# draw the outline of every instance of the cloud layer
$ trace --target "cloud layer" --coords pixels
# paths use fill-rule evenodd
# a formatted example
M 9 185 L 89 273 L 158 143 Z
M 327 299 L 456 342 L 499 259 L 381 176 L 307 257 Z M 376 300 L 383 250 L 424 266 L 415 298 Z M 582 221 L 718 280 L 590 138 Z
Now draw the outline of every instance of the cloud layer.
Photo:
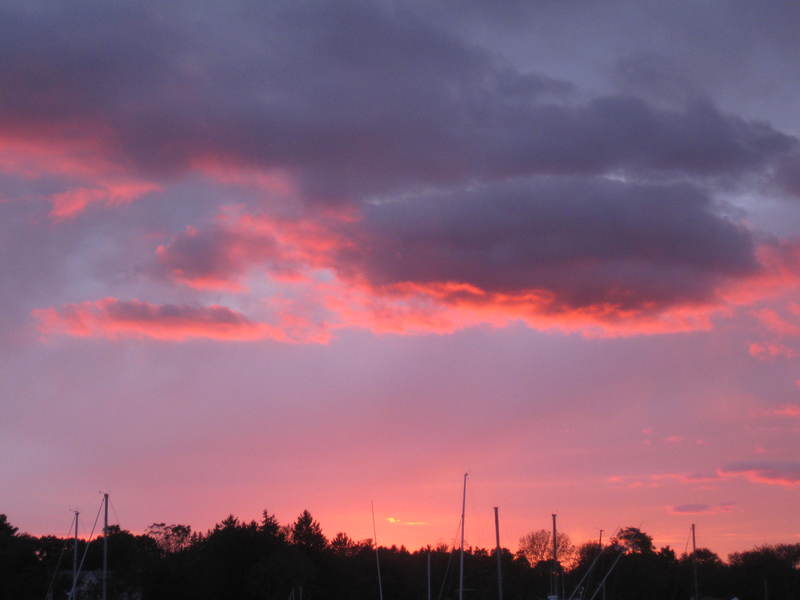
M 344 2 L 333 8 L 320 4 L 232 5 L 231 10 L 210 10 L 190 25 L 181 16 L 181 4 L 157 8 L 139 4 L 87 3 L 76 4 L 70 11 L 40 5 L 36 10 L 6 6 L 2 15 L 2 37 L 18 48 L 0 72 L 4 87 L 12 89 L 0 118 L 6 144 L 59 146 L 77 162 L 148 179 L 219 165 L 289 173 L 309 202 L 359 202 L 371 195 L 537 174 L 570 175 L 618 172 L 651 176 L 739 176 L 775 161 L 796 147 L 796 139 L 764 123 L 724 113 L 708 99 L 693 99 L 680 108 L 665 108 L 624 92 L 585 98 L 571 83 L 520 69 L 487 48 L 479 47 L 427 22 L 423 15 L 379 3 Z
M 170 186 L 197 175 L 228 189 L 245 187 L 257 195 L 234 222 L 202 220 L 162 238 L 149 274 L 203 291 L 242 292 L 254 271 L 280 281 L 319 280 L 321 270 L 336 278 L 340 292 L 374 308 L 340 310 L 331 325 L 373 321 L 375 312 L 397 312 L 395 330 L 428 320 L 438 332 L 470 324 L 521 319 L 533 326 L 592 327 L 620 332 L 679 331 L 710 327 L 710 315 L 725 306 L 732 289 L 748 287 L 765 269 L 757 254 L 763 236 L 719 195 L 765 180 L 790 191 L 798 139 L 767 122 L 730 111 L 656 55 L 635 53 L 617 62 L 613 87 L 599 91 L 531 67 L 465 35 L 464 27 L 446 27 L 425 6 L 359 2 L 256 5 L 236 2 L 226 9 L 208 7 L 188 23 L 182 2 L 167 6 L 81 2 L 67 11 L 51 6 L 2 8 L 0 33 L 19 48 L 0 69 L 0 80 L 9 93 L 0 112 L 2 169 L 36 179 L 44 173 L 59 178 L 61 189 L 49 194 L 52 220 L 72 219 L 95 205 L 116 206 L 167 192 Z M 671 95 L 657 85 L 660 80 L 686 93 Z M 320 297 L 321 310 L 332 310 L 331 302 Z

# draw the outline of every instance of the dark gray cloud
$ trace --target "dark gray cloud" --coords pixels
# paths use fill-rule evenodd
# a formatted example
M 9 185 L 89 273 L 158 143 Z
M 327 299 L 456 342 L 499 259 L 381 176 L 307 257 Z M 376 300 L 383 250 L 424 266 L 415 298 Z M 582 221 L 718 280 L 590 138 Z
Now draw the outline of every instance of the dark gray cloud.
M 769 124 L 735 113 L 703 84 L 704 67 L 691 71 L 681 51 L 665 58 L 660 47 L 622 43 L 602 59 L 612 66 L 611 85 L 598 91 L 568 76 L 567 60 L 520 60 L 489 35 L 471 36 L 481 11 L 495 10 L 499 28 L 514 29 L 519 21 L 569 23 L 575 32 L 586 19 L 598 19 L 598 32 L 584 39 L 583 49 L 607 35 L 625 3 L 579 13 L 555 3 L 490 9 L 470 7 L 449 25 L 424 4 L 291 2 L 259 3 L 242 1 L 222 5 L 78 2 L 65 8 L 47 3 L 0 7 L 0 36 L 9 51 L 0 68 L 0 124 L 6 139 L 60 146 L 90 161 L 98 156 L 131 173 L 165 181 L 207 163 L 265 170 L 281 168 L 294 177 L 304 198 L 319 202 L 350 202 L 361 220 L 332 230 L 359 243 L 323 257 L 330 268 L 378 287 L 395 283 L 459 281 L 501 294 L 538 290 L 553 294 L 553 311 L 607 303 L 623 309 L 658 311 L 675 305 L 713 301 L 719 285 L 757 272 L 753 234 L 722 214 L 713 200 L 721 181 L 774 172 L 786 190 L 795 185 L 796 138 Z M 300 269 L 307 256 L 287 256 L 268 235 L 216 228 L 160 237 L 159 272 L 188 281 L 234 282 L 252 264 L 274 271 Z M 689 45 L 700 34 L 676 27 L 686 14 L 677 8 L 671 25 Z M 711 44 L 720 49 L 733 41 L 714 31 Z M 619 30 L 644 20 L 641 8 Z M 747 40 L 760 39 L 761 29 L 747 33 Z
M 269 233 L 254 234 L 233 230 L 222 226 L 218 226 L 204 230 L 189 229 L 176 236 L 166 244 L 157 248 L 156 265 L 150 273 L 158 277 L 166 277 L 201 287 L 223 287 L 236 285 L 237 281 L 249 267 L 256 265 L 274 272 L 285 272 L 297 267 L 280 249 L 276 240 Z
M 358 241 L 339 257 L 342 264 L 363 274 L 376 286 L 405 282 L 465 282 L 491 292 L 514 293 L 537 289 L 554 293 L 554 308 L 573 308 L 606 302 L 621 308 L 658 310 L 675 303 L 707 301 L 713 298 L 715 288 L 725 280 L 746 277 L 758 271 L 751 234 L 719 213 L 706 194 L 690 185 L 640 185 L 602 179 L 536 178 L 527 180 L 368 206 Z
M 786 156 L 778 162 L 775 171 L 775 181 L 782 191 L 795 199 L 800 199 L 800 153 L 794 153 Z
M 281 3 L 265 5 L 242 2 L 194 16 L 193 5 L 79 3 L 63 9 L 55 5 L 3 9 L 0 13 L 0 35 L 10 50 L 0 70 L 0 126 L 12 135 L 48 142 L 90 141 L 115 163 L 151 176 L 185 171 L 200 162 L 211 161 L 261 168 L 283 168 L 296 175 L 310 199 L 340 201 L 428 186 L 536 174 L 593 174 L 615 171 L 638 173 L 665 172 L 669 177 L 744 173 L 759 168 L 795 146 L 795 139 L 767 125 L 720 112 L 710 100 L 689 102 L 680 108 L 660 108 L 637 96 L 613 94 L 582 101 L 571 95 L 572 83 L 517 68 L 498 54 L 423 18 L 424 11 L 378 3 Z
M 668 512 L 681 515 L 698 514 L 711 514 L 721 512 L 730 512 L 734 507 L 736 503 L 728 502 L 715 505 L 699 503 L 682 504 L 669 507 Z
M 282 270 L 326 267 L 337 271 L 345 280 L 363 282 L 385 292 L 397 283 L 436 284 L 454 282 L 471 285 L 491 294 L 521 295 L 535 290 L 550 295 L 549 310 L 558 311 L 606 305 L 615 309 L 656 313 L 676 305 L 716 301 L 716 291 L 722 284 L 744 279 L 759 272 L 752 233 L 725 215 L 702 189 L 686 184 L 636 184 L 602 178 L 538 177 L 385 201 L 364 206 L 358 221 L 309 223 L 303 231 L 292 231 L 289 244 L 276 242 L 269 228 L 254 229 L 218 225 L 204 231 L 186 231 L 158 250 L 159 268 L 174 278 L 196 284 L 206 282 L 236 282 L 250 266 L 277 273 Z M 292 226 L 275 221 L 273 233 Z M 333 241 L 326 249 L 317 242 L 321 238 Z
M 509 2 L 488 4 L 478 1 L 449 0 L 425 5 L 431 19 L 452 29 L 454 22 L 473 39 L 500 49 L 519 65 L 544 65 L 550 74 L 554 73 L 596 89 L 612 89 L 618 82 L 620 64 L 636 68 L 628 72 L 642 85 L 636 90 L 652 97 L 656 89 L 685 96 L 686 90 L 677 90 L 672 84 L 680 81 L 694 90 L 714 97 L 728 109 L 778 120 L 782 124 L 800 124 L 787 100 L 797 95 L 796 60 L 800 45 L 793 26 L 800 18 L 800 7 L 791 0 L 776 0 L 768 6 L 746 0 L 726 0 L 722 2 L 677 1 L 668 3 L 634 0 L 613 0 L 609 2 Z M 660 79 L 650 78 L 657 72 Z

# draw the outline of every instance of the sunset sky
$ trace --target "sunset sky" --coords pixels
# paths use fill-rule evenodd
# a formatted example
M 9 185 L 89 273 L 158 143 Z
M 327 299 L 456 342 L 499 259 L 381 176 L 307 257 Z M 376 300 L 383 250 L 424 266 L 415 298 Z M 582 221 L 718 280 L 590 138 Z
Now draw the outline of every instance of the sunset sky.
M 692 521 L 698 524 L 698 543 L 723 555 L 761 543 L 800 542 L 800 73 L 800 4 L 792 2 L 710 1 L 523 2 L 413 1 L 26 2 L 0 4 L 0 482 L 0 512 L 27 532 L 65 534 L 75 507 L 91 522 L 103 491 L 111 492 L 113 520 L 136 532 L 159 520 L 205 530 L 229 514 L 254 520 L 265 508 L 287 523 L 307 507 L 330 535 L 372 538 L 370 504 L 374 500 L 379 542 L 414 547 L 453 541 L 459 517 L 462 474 L 468 472 L 466 543 L 493 545 L 492 506 L 500 506 L 503 543 L 514 551 L 523 532 L 548 526 L 551 512 L 577 543 L 631 524 L 682 553 Z

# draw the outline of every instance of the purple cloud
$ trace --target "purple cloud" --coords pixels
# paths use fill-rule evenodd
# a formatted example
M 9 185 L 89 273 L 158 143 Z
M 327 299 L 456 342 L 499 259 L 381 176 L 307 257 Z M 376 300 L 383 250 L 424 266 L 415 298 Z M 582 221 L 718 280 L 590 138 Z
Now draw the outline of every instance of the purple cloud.
M 800 485 L 800 463 L 794 462 L 770 461 L 760 461 L 756 462 L 741 462 L 728 464 L 719 471 L 724 475 L 742 477 L 754 483 L 762 483 L 771 485 L 794 486 Z

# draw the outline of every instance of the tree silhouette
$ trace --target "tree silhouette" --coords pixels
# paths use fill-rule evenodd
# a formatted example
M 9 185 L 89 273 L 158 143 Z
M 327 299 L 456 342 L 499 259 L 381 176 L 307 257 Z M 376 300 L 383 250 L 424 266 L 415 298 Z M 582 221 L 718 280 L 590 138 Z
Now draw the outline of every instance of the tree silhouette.
M 797 598 L 800 593 L 800 544 L 761 545 L 749 551 L 733 553 L 729 557 L 729 563 L 734 572 L 734 584 L 742 590 L 741 595 L 756 598 L 764 597 L 766 589 L 770 598 Z
M 167 525 L 164 523 L 154 523 L 147 528 L 147 534 L 154 539 L 161 550 L 165 553 L 172 553 L 181 551 L 187 547 L 191 539 L 192 531 L 190 526 L 184 525 Z
M 18 533 L 18 529 L 10 524 L 5 514 L 0 514 L 0 599 L 14 599 L 27 597 L 37 594 L 44 594 L 45 590 L 43 586 L 45 571 L 41 562 L 36 555 L 37 539 L 30 536 Z
M 359 549 L 359 545 L 346 534 L 339 531 L 330 543 L 330 546 L 334 553 L 346 556 L 351 556 L 355 550 Z
M 294 592 L 295 600 L 324 600 L 372 599 L 377 596 L 374 547 L 370 540 L 356 541 L 341 531 L 328 543 L 318 522 L 306 510 L 291 524 L 282 526 L 274 516 L 264 510 L 261 521 L 242 521 L 231 514 L 207 532 L 188 535 L 188 527 L 154 522 L 147 535 L 136 535 L 112 525 L 108 532 L 111 576 L 110 598 L 136 597 L 145 600 L 285 600 Z M 655 550 L 650 536 L 637 528 L 625 527 L 601 553 L 598 543 L 583 544 L 574 553 L 575 559 L 562 570 L 566 594 L 574 591 L 596 557 L 594 568 L 581 583 L 583 598 L 592 595 L 605 574 L 607 597 L 614 600 L 675 600 L 692 596 L 693 568 L 696 561 L 702 597 L 762 600 L 766 588 L 771 599 L 800 598 L 800 544 L 777 544 L 731 554 L 727 563 L 704 547 L 679 559 L 668 545 Z M 46 596 L 48 582 L 53 580 L 52 598 L 64 598 L 70 584 L 69 553 L 58 569 L 58 561 L 70 539 L 21 535 L 5 516 L 0 516 L 0 600 L 40 600 Z M 385 600 L 402 600 L 426 597 L 427 561 L 430 550 L 434 594 L 448 600 L 456 597 L 457 570 L 452 549 L 442 545 L 410 552 L 403 547 L 381 548 L 381 567 Z M 533 538 L 539 545 L 532 565 L 521 550 L 515 555 L 502 548 L 504 593 L 510 600 L 533 600 L 547 595 L 553 570 L 550 558 L 550 535 L 543 529 Z M 496 556 L 493 550 L 469 548 L 465 550 L 465 580 L 470 600 L 494 600 L 496 596 Z M 78 600 L 97 600 L 87 582 L 97 579 L 102 563 L 102 544 L 90 543 L 84 568 L 87 593 Z M 561 537 L 563 548 L 570 548 L 569 538 Z
M 0 538 L 9 538 L 13 536 L 18 532 L 18 528 L 14 527 L 9 523 L 6 514 L 0 514 Z
M 653 538 L 636 527 L 627 527 L 619 530 L 610 543 L 622 547 L 627 553 L 640 554 L 652 554 L 654 551 Z
M 319 523 L 315 521 L 308 510 L 304 510 L 291 527 L 291 540 L 293 544 L 303 549 L 311 551 L 321 551 L 327 546 L 327 539 L 323 534 Z
M 552 534 L 543 528 L 526 534 L 520 538 L 518 552 L 527 559 L 530 565 L 534 566 L 538 563 L 544 561 L 548 561 L 552 559 Z M 557 532 L 557 561 L 563 564 L 572 564 L 576 555 L 576 549 L 567 534 L 563 532 Z
M 283 540 L 284 538 L 281 526 L 276 517 L 265 510 L 262 513 L 262 520 L 260 526 L 261 532 L 269 538 Z

